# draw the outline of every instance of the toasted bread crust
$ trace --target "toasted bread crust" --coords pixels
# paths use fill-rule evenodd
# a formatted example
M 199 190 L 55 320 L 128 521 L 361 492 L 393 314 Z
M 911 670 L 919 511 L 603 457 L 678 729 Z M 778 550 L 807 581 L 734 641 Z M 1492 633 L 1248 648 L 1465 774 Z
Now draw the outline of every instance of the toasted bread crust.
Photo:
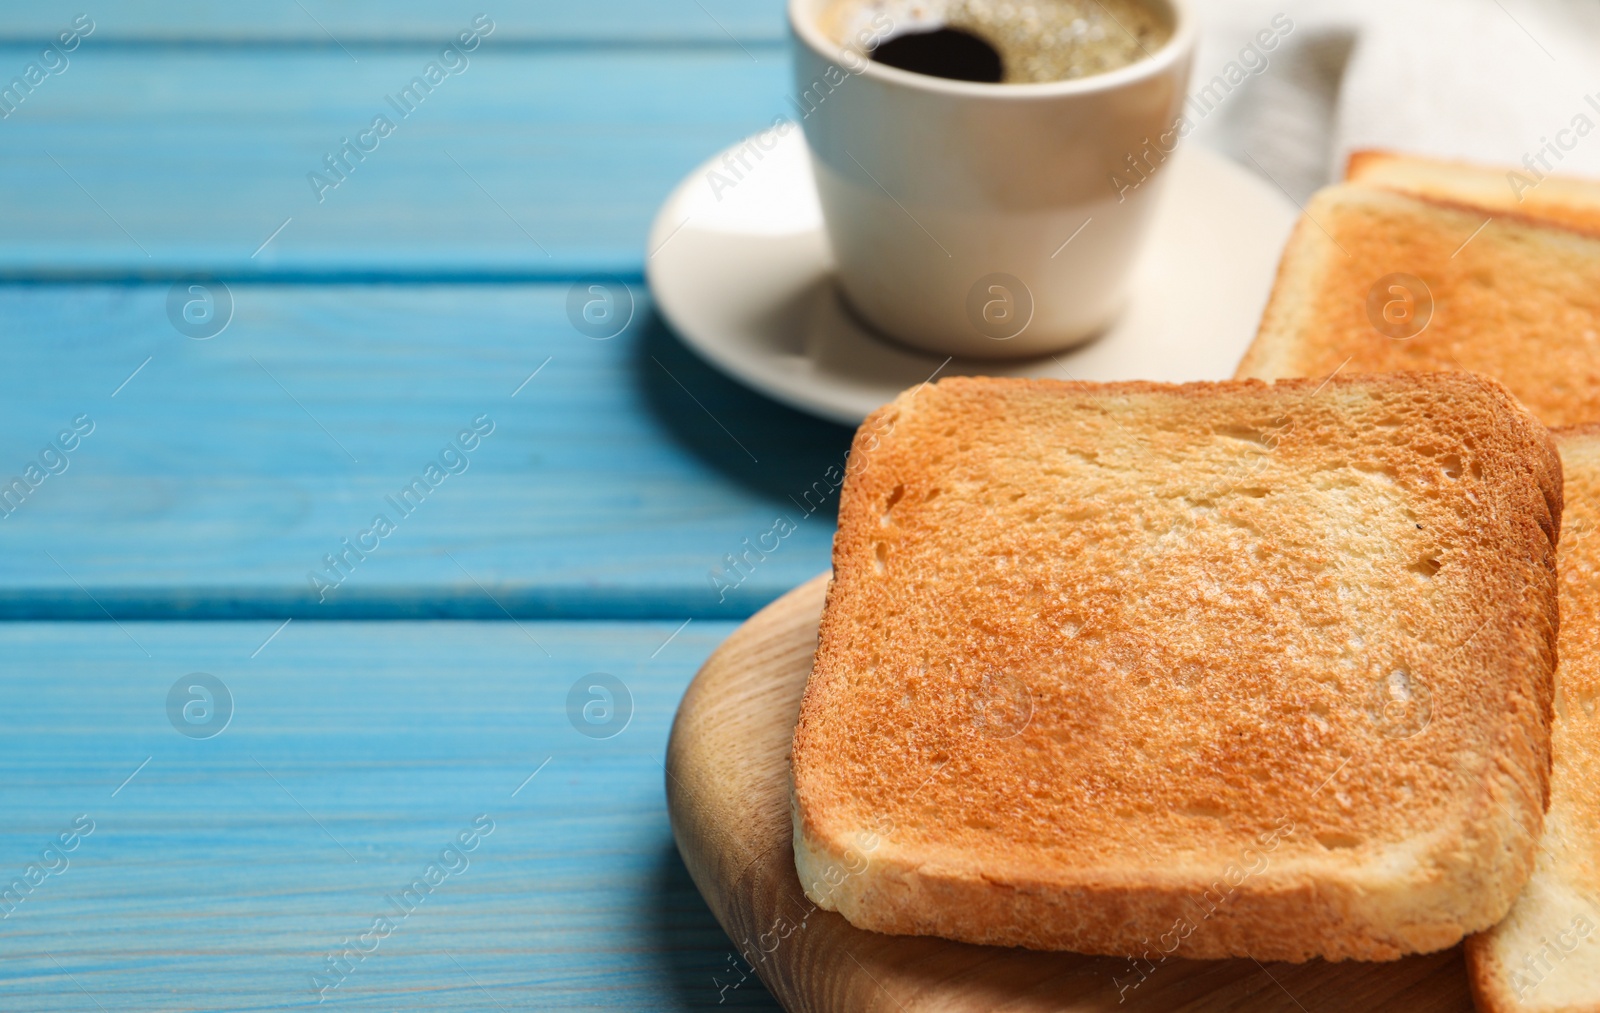
M 1287 245 L 1261 326 L 1235 375 L 1266 379 L 1325 376 L 1342 366 L 1349 371 L 1466 370 L 1497 377 L 1548 425 L 1568 425 L 1600 420 L 1600 291 L 1593 283 L 1600 270 L 1600 236 L 1509 212 L 1488 213 L 1468 201 L 1414 196 L 1361 183 L 1326 188 L 1313 198 Z M 1383 317 L 1394 306 L 1404 322 L 1391 326 Z
M 1170 956 L 1380 960 L 1446 947 L 1502 918 L 1528 874 L 1548 789 L 1551 682 L 1557 626 L 1554 551 L 1561 515 L 1561 466 L 1544 429 L 1497 383 L 1466 374 L 1401 375 L 1168 386 L 955 378 L 905 395 L 869 418 L 857 435 L 842 499 L 834 575 L 793 747 L 796 863 L 811 900 L 865 929 L 1157 960 Z M 1394 692 L 1397 678 L 1410 705 L 1431 694 L 1431 719 L 1409 730 L 1372 694 Z
M 1473 937 L 1467 944 L 1468 967 L 1477 1007 L 1486 1013 L 1600 1013 L 1600 424 L 1558 430 L 1555 434 L 1563 456 L 1568 516 L 1558 554 L 1562 619 L 1559 642 L 1550 808 L 1533 876 L 1506 919 L 1489 931 Z
M 1498 215 L 1511 215 L 1600 235 L 1600 181 L 1558 175 L 1538 174 L 1524 167 L 1497 168 L 1380 150 L 1369 149 L 1352 152 L 1347 161 L 1345 181 L 1390 189 L 1415 196 L 1479 209 Z

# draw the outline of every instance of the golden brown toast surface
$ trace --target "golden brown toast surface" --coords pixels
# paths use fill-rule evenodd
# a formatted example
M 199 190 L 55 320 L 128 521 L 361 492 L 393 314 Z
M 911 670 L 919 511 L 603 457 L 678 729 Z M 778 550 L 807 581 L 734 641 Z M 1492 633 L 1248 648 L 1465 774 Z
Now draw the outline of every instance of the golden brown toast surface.
M 1563 533 L 1558 552 L 1561 619 L 1556 687 L 1550 808 L 1533 877 L 1504 923 L 1468 942 L 1468 962 L 1479 1007 L 1492 1013 L 1600 1013 L 1600 426 L 1557 432 L 1565 474 Z
M 843 494 L 832 585 L 793 748 L 797 865 L 810 898 L 864 928 L 997 944 L 1138 956 L 1383 959 L 1447 946 L 1501 918 L 1528 875 L 1547 788 L 1549 714 L 1556 620 L 1553 543 L 1560 516 L 1560 467 L 1544 430 L 1496 384 L 1464 373 L 1165 386 L 955 378 L 906 394 L 870 417 L 858 433 Z
M 1526 220 L 1491 216 L 1477 209 L 1449 206 L 1360 184 L 1325 188 L 1310 201 L 1287 246 L 1261 326 L 1236 375 L 1266 379 L 1327 376 L 1339 367 L 1355 372 L 1406 370 L 1463 370 L 1498 378 L 1549 426 L 1600 421 L 1600 238 Z

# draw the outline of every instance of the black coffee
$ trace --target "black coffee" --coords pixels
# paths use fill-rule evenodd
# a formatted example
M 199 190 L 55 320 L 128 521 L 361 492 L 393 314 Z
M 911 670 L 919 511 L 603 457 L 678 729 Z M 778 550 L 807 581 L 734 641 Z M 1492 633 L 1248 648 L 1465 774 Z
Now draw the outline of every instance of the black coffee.
M 978 36 L 960 29 L 946 27 L 933 30 L 895 36 L 881 43 L 868 54 L 873 60 L 908 71 L 962 81 L 998 83 L 1003 80 L 1004 70 L 1000 53 L 986 41 Z
M 885 64 L 920 73 L 957 80 L 996 83 L 1031 83 L 1075 79 L 1111 71 L 1148 57 L 1167 42 L 1173 32 L 1170 11 L 1160 0 L 834 0 L 819 20 L 822 28 L 836 41 Z

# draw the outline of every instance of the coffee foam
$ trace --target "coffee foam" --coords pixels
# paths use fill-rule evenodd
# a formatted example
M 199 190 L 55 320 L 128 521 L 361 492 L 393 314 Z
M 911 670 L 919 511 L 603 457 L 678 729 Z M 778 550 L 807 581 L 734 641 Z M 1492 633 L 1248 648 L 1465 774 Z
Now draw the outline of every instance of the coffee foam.
M 838 0 L 825 11 L 819 26 L 839 45 L 859 50 L 859 39 L 890 37 L 945 28 L 961 29 L 985 40 L 1000 53 L 1005 69 L 1003 83 L 1032 83 L 1076 79 L 1115 70 L 1151 55 L 1171 38 L 1173 27 L 1169 13 L 1142 0 L 873 0 Z

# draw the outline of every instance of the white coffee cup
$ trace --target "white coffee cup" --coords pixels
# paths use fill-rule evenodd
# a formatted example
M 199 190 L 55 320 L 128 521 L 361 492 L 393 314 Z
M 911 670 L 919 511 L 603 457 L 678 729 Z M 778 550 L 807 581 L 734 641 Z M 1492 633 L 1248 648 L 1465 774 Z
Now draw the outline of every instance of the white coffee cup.
M 905 344 L 938 353 L 978 358 L 1019 358 L 1071 347 L 1107 328 L 1124 306 L 1130 274 L 1163 182 L 1162 164 L 1188 124 L 1180 118 L 1197 33 L 1189 0 L 1147 0 L 1171 20 L 1169 41 L 1136 62 L 1110 72 L 1073 80 L 1020 84 L 971 83 L 914 73 L 872 61 L 862 54 L 875 41 L 862 38 L 845 47 L 827 35 L 820 22 L 836 0 L 790 0 L 789 14 L 795 45 L 796 110 L 804 128 L 843 296 L 870 325 Z

